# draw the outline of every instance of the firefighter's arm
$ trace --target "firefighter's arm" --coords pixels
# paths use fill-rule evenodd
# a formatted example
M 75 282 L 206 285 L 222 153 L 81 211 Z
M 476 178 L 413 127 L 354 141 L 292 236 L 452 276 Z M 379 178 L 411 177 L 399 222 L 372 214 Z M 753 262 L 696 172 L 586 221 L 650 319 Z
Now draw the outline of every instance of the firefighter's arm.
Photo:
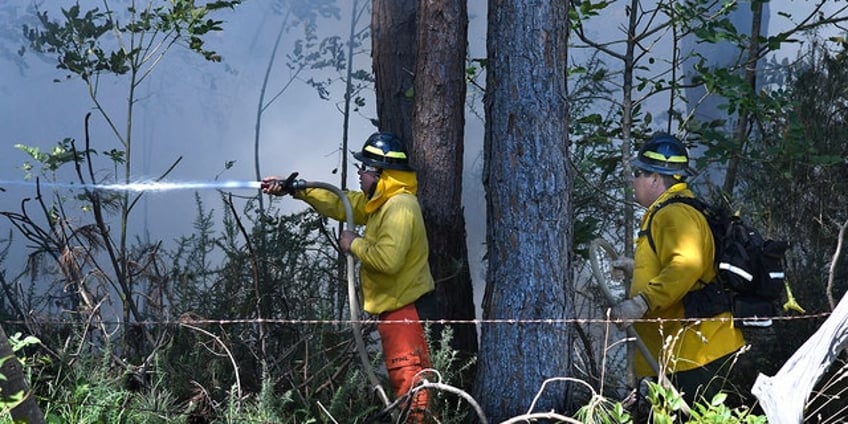
M 379 272 L 386 274 L 396 274 L 402 268 L 411 244 L 411 230 L 414 225 L 414 214 L 402 202 L 393 202 L 390 208 L 383 207 L 383 212 L 379 218 L 379 227 L 372 231 L 366 231 L 365 237 L 354 238 L 350 245 L 350 251 L 361 261 L 362 265 Z

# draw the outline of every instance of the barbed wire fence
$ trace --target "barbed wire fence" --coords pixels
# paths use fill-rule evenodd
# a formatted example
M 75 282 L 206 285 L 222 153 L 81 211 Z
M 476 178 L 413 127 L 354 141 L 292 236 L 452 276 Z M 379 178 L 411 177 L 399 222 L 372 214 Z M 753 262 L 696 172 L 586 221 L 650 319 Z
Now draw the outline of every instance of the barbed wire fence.
M 307 326 L 347 326 L 354 322 L 349 319 L 272 319 L 265 318 L 243 319 L 208 319 L 197 317 L 187 319 L 183 317 L 176 320 L 153 320 L 130 323 L 134 326 L 180 326 L 192 329 L 210 328 L 216 326 L 224 327 L 235 325 L 284 325 Z M 474 325 L 479 328 L 489 325 L 518 325 L 527 324 L 554 325 L 599 325 L 613 328 L 619 320 L 603 318 L 525 319 L 505 319 L 441 320 L 421 320 L 424 325 L 437 324 L 441 326 L 450 325 Z M 466 402 L 482 424 L 487 422 L 485 415 L 474 397 L 462 389 L 442 381 L 438 370 L 427 370 L 434 378 L 423 377 L 420 381 L 406 396 L 410 396 L 419 390 L 431 390 L 440 391 L 454 395 Z M 545 419 L 568 423 L 579 422 L 573 418 L 552 412 L 534 412 L 532 403 L 526 413 L 500 423 L 505 424 Z M 798 314 L 791 316 L 778 316 L 757 318 L 774 322 L 804 320 L 822 320 L 832 315 L 829 311 L 822 313 Z M 545 381 L 536 396 L 537 399 L 548 384 L 557 381 L 579 384 L 588 388 L 590 392 L 597 394 L 591 385 L 579 379 L 564 377 L 556 377 Z M 137 411 L 174 417 L 187 416 L 187 412 L 183 410 L 160 410 L 135 406 L 129 406 Z M 81 322 L 72 320 L 38 319 L 39 324 L 43 326 L 78 326 Z M 691 322 L 712 320 L 719 321 L 728 321 L 732 318 L 716 318 L 712 319 L 648 319 L 630 320 L 634 322 L 647 322 L 668 321 Z M 393 409 L 403 408 L 405 396 L 397 399 L 390 405 L 384 408 L 387 413 Z M 99 324 L 115 328 L 127 325 L 123 321 L 103 321 Z M 95 402 L 73 404 L 66 402 L 67 406 L 86 407 L 105 407 Z M 26 325 L 28 322 L 17 320 L 2 321 L 2 325 Z M 327 419 L 337 422 L 320 403 L 318 407 L 324 411 Z M 389 320 L 384 323 L 409 324 L 409 320 Z M 373 319 L 358 320 L 359 324 L 373 324 Z M 215 338 L 214 331 L 202 330 L 206 335 Z M 251 421 L 248 417 L 244 422 L 268 422 L 261 420 Z M 220 345 L 225 343 L 218 338 Z M 233 362 L 232 354 L 227 352 Z M 52 401 L 59 403 L 63 401 Z

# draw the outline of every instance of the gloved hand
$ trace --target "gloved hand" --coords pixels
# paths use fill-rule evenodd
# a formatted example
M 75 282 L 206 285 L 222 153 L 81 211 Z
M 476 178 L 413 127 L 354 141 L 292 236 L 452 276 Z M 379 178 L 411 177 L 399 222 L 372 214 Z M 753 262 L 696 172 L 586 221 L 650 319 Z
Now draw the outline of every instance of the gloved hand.
M 648 304 L 642 293 L 632 298 L 623 301 L 612 307 L 610 311 L 610 317 L 615 320 L 621 320 L 615 323 L 622 330 L 632 325 L 632 321 L 643 317 L 648 310 Z
M 293 193 L 293 188 L 295 180 L 299 173 L 297 172 L 292 172 L 289 177 L 284 180 L 280 177 L 274 176 L 262 178 L 260 186 L 262 192 L 270 195 L 283 196 L 288 195 Z
M 633 259 L 625 257 L 621 257 L 610 262 L 610 265 L 612 269 L 612 277 L 616 280 L 620 280 L 632 278 L 634 263 Z

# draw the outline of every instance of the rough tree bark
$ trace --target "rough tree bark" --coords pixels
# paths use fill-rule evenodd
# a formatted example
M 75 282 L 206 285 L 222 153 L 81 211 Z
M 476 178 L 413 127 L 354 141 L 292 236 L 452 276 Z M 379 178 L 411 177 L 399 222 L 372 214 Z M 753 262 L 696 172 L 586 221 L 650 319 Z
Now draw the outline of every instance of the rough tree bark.
M 567 2 L 552 0 L 529 2 L 489 0 L 487 46 L 488 65 L 485 104 L 486 128 L 484 148 L 484 185 L 487 197 L 487 221 L 488 271 L 484 305 L 484 319 L 498 321 L 483 323 L 475 395 L 492 423 L 526 413 L 545 379 L 569 376 L 571 335 L 560 319 L 573 316 L 573 300 L 567 297 L 566 286 L 571 284 L 569 251 L 572 243 L 572 172 L 568 165 L 566 78 L 567 56 Z M 565 383 L 550 384 L 535 403 L 533 411 L 563 410 L 567 393 Z
M 445 320 L 473 320 L 475 316 L 472 284 L 469 267 L 464 216 L 461 197 L 462 193 L 464 114 L 466 92 L 465 75 L 468 18 L 466 3 L 449 0 L 420 1 L 417 16 L 417 56 L 414 84 L 414 101 L 412 157 L 417 166 L 419 181 L 419 193 L 430 242 L 430 266 L 436 280 L 436 292 Z M 477 333 L 474 324 L 454 324 L 454 347 L 467 355 L 475 355 L 477 351 Z
M 393 131 L 409 144 L 412 162 L 418 171 L 419 193 L 431 247 L 430 265 L 437 282 L 437 295 L 446 319 L 469 320 L 474 318 L 473 296 L 465 240 L 465 223 L 461 204 L 465 85 L 464 68 L 467 39 L 467 11 L 464 3 L 451 2 L 402 0 L 375 0 L 373 4 L 372 31 L 372 54 L 376 83 L 379 129 Z M 476 329 L 473 325 L 455 326 L 454 347 L 467 354 L 476 354 L 477 339 Z M 415 29 L 419 26 L 422 39 L 418 40 Z M 423 55 L 421 64 L 415 59 Z
M 373 0 L 371 29 L 372 35 L 372 56 L 376 94 L 376 110 L 379 121 L 378 126 L 379 130 L 392 131 L 408 144 L 412 139 L 411 125 L 413 113 L 413 107 L 410 95 L 413 87 L 413 78 L 416 59 L 416 22 L 417 0 Z

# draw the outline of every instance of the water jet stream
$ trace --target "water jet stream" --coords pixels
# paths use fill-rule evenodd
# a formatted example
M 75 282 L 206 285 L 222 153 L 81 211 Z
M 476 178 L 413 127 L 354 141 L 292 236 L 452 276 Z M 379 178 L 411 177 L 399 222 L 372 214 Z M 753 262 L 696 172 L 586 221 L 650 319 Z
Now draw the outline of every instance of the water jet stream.
M 259 189 L 261 182 L 257 181 L 247 181 L 231 180 L 229 181 L 197 182 L 170 182 L 142 181 L 133 183 L 119 184 L 77 184 L 23 181 L 0 181 L 0 187 L 13 185 L 20 186 L 29 186 L 34 187 L 38 185 L 49 188 L 74 189 L 83 189 L 97 191 L 117 191 L 140 192 L 157 192 L 190 189 L 196 190 L 205 189 Z

